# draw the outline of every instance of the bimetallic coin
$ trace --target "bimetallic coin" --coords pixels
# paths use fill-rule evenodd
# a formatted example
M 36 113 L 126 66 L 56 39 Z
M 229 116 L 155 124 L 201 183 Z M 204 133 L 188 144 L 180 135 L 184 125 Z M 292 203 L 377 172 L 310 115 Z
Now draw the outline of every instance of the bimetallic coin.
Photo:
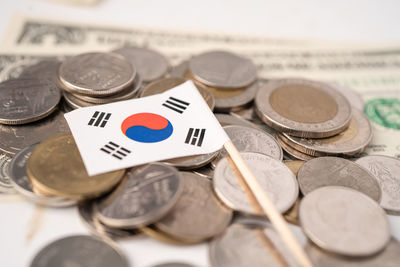
M 392 237 L 387 246 L 382 251 L 375 255 L 367 257 L 346 257 L 329 253 L 320 249 L 316 246 L 309 242 L 305 245 L 305 250 L 313 264 L 316 266 L 323 267 L 378 267 L 376 266 L 385 267 L 394 267 L 399 265 L 400 259 L 400 242 Z
M 186 82 L 187 80 L 183 78 L 166 78 L 150 83 L 140 92 L 140 97 L 151 96 L 149 95 L 159 94 L 164 92 Z M 209 90 L 205 87 L 199 84 L 194 83 L 196 84 L 195 85 L 201 95 L 206 102 L 210 109 L 213 110 L 215 105 L 215 101 L 213 96 Z
M 370 171 L 378 181 L 381 187 L 382 191 L 382 196 L 380 204 L 389 214 L 400 215 L 400 160 L 392 157 L 383 156 L 379 155 L 370 155 L 357 159 L 355 162 Z
M 280 161 L 265 155 L 257 153 L 245 152 L 241 152 L 242 157 L 254 175 L 264 191 L 269 197 L 279 212 L 284 213 L 293 205 L 297 198 L 299 191 L 296 178 L 289 168 Z M 249 193 L 242 188 L 242 182 L 236 175 L 234 170 L 235 166 L 229 157 L 225 157 L 217 165 L 214 172 L 213 183 L 214 189 L 218 197 L 228 206 L 237 211 L 254 215 L 263 215 L 263 213 L 256 207 L 252 201 L 252 197 L 248 198 Z
M 68 199 L 56 197 L 37 195 L 33 190 L 30 182 L 27 175 L 26 169 L 26 165 L 29 158 L 33 149 L 37 146 L 34 144 L 23 149 L 14 156 L 10 163 L 10 174 L 11 182 L 16 190 L 22 195 L 31 201 L 40 205 L 55 207 L 65 207 L 75 205 L 76 201 Z
M 129 265 L 125 256 L 116 248 L 98 238 L 91 236 L 78 235 L 62 238 L 54 241 L 41 249 L 31 262 L 30 267 L 43 267 L 66 266 L 104 267 L 116 266 L 121 267 L 128 267 Z
M 280 138 L 293 147 L 298 150 L 310 155 L 314 156 L 337 155 L 353 155 L 361 152 L 365 149 L 372 139 L 372 134 L 373 136 L 371 125 L 367 117 L 362 112 L 357 109 L 353 108 L 352 111 L 353 116 L 347 129 L 336 135 L 328 138 L 309 139 L 291 136 L 285 133 L 279 134 Z
M 263 266 L 279 267 L 284 266 L 298 266 L 292 255 L 277 233 L 272 229 L 267 227 L 265 228 L 252 229 L 239 224 L 233 224 L 220 236 L 212 240 L 209 246 L 209 256 L 212 267 L 234 267 Z
M 48 139 L 37 145 L 33 151 L 27 163 L 27 173 L 30 180 L 35 191 L 43 194 L 78 200 L 95 197 L 103 194 L 111 189 L 120 181 L 126 170 L 120 170 L 93 176 L 88 176 L 80 154 L 73 138 L 72 134 L 63 134 Z
M 11 181 L 9 173 L 9 169 L 10 163 L 12 159 L 6 155 L 1 154 L 0 157 L 0 195 L 1 193 L 10 194 L 15 193 L 15 191 L 11 182 Z
M 175 167 L 179 169 L 180 170 L 192 170 L 200 168 L 208 164 L 209 163 L 218 156 L 219 152 L 220 151 L 216 151 L 216 152 L 206 154 L 189 156 L 184 157 L 174 158 L 162 161 L 164 163 Z
M 321 157 L 306 161 L 298 172 L 297 177 L 301 192 L 306 195 L 320 187 L 329 186 L 339 186 L 348 187 L 363 193 L 379 203 L 382 194 L 380 186 L 377 179 L 368 170 L 349 160 L 336 157 Z
M 100 222 L 98 218 L 94 214 L 93 201 L 85 201 L 78 204 L 78 209 L 79 215 L 81 219 L 87 227 L 91 233 L 98 236 L 103 237 L 105 236 L 114 240 L 118 239 L 129 238 L 137 236 L 142 232 L 136 229 L 126 229 L 112 228 Z
M 161 78 L 166 75 L 169 65 L 166 57 L 156 51 L 145 48 L 129 46 L 130 47 L 123 47 L 112 51 L 119 54 L 123 56 L 136 68 L 138 73 L 142 78 L 144 82 L 150 82 Z
M 239 152 L 255 152 L 267 155 L 273 158 L 278 160 L 282 160 L 283 156 L 282 150 L 276 139 L 269 134 L 257 129 L 253 128 L 246 127 L 240 126 L 232 125 L 223 127 L 225 131 Z M 211 162 L 212 166 L 214 169 L 218 162 L 228 154 L 225 150 L 222 150 L 216 159 Z
M 297 150 L 289 145 L 282 139 L 280 134 L 276 134 L 275 136 L 277 141 L 283 150 L 284 151 L 286 152 L 290 159 L 300 160 L 305 161 L 313 159 L 314 157 Z
M 181 172 L 183 178 L 183 191 L 181 196 L 171 211 L 159 221 L 154 224 L 156 228 L 176 239 L 191 243 L 200 242 L 221 233 L 230 223 L 232 216 L 232 211 L 219 202 L 213 192 L 211 182 L 207 179 L 201 176 L 187 172 Z
M 74 94 L 73 96 L 85 102 L 87 102 L 95 104 L 102 104 L 109 103 L 126 100 L 134 98 L 141 87 L 142 85 L 142 81 L 140 77 L 140 75 L 136 75 L 133 85 L 116 94 L 110 95 L 112 96 L 107 96 L 95 97 L 77 94 Z M 78 105 L 82 102 L 78 102 L 74 104 Z M 75 99 L 70 97 L 70 101 Z
M 0 123 L 12 125 L 23 124 L 39 120 L 47 116 L 56 109 L 61 97 L 59 89 L 51 82 L 45 79 L 40 79 L 40 75 L 39 77 L 30 77 L 8 80 L 0 83 Z
M 67 59 L 59 66 L 58 75 L 60 85 L 63 89 L 73 93 L 95 96 L 104 95 L 111 95 L 119 92 L 131 86 L 134 80 L 136 73 L 136 69 L 121 55 L 113 53 L 85 53 Z
M 299 79 L 283 79 L 269 82 L 262 86 L 258 92 L 255 99 L 255 104 L 257 115 L 267 124 L 278 131 L 287 133 L 294 136 L 314 138 L 320 138 L 332 136 L 346 129 L 351 119 L 351 107 L 346 98 L 329 85 L 324 83 L 309 80 Z
M 43 140 L 61 133 L 66 133 L 70 132 L 68 125 L 61 111 L 57 110 L 55 112 L 46 118 L 36 122 L 27 124 L 14 126 L 2 125 L 0 123 L 0 151 L 8 155 L 12 156 L 17 153 L 22 149 L 35 143 L 41 142 Z
M 255 81 L 257 74 L 256 67 L 252 61 L 229 52 L 221 51 L 212 51 L 203 53 L 192 58 L 189 63 L 189 68 L 195 79 L 209 86 L 221 88 L 241 88 L 249 85 Z
M 120 184 L 110 195 L 100 202 L 95 204 L 96 216 L 105 224 L 111 227 L 126 228 L 133 228 L 144 225 L 148 225 L 158 220 L 168 213 L 173 207 L 182 193 L 183 182 L 180 173 L 174 168 L 162 163 L 151 163 L 133 171 L 127 172 L 125 179 Z
M 382 208 L 373 200 L 364 194 L 347 187 L 333 186 L 327 186 L 315 190 L 304 197 L 300 204 L 299 215 L 301 227 L 308 238 L 321 248 L 331 252 L 347 256 L 369 256 L 374 254 L 383 249 L 388 243 L 390 239 L 390 231 L 388 219 Z

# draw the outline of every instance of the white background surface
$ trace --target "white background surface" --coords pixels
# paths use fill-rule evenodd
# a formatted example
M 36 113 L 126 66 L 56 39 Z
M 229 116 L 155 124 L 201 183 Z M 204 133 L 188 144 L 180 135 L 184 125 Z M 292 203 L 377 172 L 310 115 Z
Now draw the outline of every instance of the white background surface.
M 0 36 L 4 34 L 12 15 L 16 12 L 58 19 L 99 22 L 104 24 L 171 29 L 215 32 L 295 39 L 308 39 L 373 43 L 377 44 L 400 43 L 400 1 L 361 1 L 323 1 L 313 0 L 301 1 L 291 0 L 277 1 L 249 0 L 245 1 L 231 0 L 218 1 L 214 0 L 180 0 L 159 1 L 149 0 L 105 0 L 92 7 L 80 7 L 57 3 L 53 1 L 25 0 L 1 0 L 0 5 Z M 71 234 L 88 233 L 85 227 L 80 221 L 75 208 L 63 209 L 41 209 L 32 204 L 20 199 L 14 199 L 6 201 L 0 199 L 0 267 L 27 266 L 39 248 L 45 245 L 50 241 Z M 198 266 L 208 266 L 206 244 L 187 247 L 176 247 L 165 245 L 147 238 L 130 241 L 119 242 L 119 245 L 129 258 L 132 266 L 150 266 L 157 263 L 177 260 L 192 263 Z M 391 216 L 392 232 L 400 239 L 400 217 Z

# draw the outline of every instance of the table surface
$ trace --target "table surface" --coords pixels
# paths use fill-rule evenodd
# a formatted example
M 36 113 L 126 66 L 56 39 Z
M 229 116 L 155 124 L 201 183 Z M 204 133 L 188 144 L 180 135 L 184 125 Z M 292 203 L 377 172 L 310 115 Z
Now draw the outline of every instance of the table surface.
M 164 1 L 142 0 L 138 1 L 128 0 L 105 0 L 94 6 L 76 6 L 65 4 L 65 0 L 42 1 L 38 0 L 3 0 L 0 4 L 0 36 L 4 35 L 14 13 L 20 13 L 49 18 L 95 22 L 106 24 L 164 29 L 210 32 L 296 39 L 306 39 L 383 44 L 393 44 L 400 43 L 400 17 L 398 13 L 400 6 L 400 1 L 360 1 L 332 1 L 323 3 L 316 0 L 299 1 L 291 0 L 272 1 L 258 0 L 239 1 L 235 0 L 213 1 L 209 0 L 197 1 L 188 1 L 174 0 Z M 0 231 L 0 266 L 27 266 L 39 249 L 51 241 L 71 234 L 89 234 L 79 217 L 76 208 L 58 209 L 50 209 L 38 207 L 18 197 L 0 201 L 1 224 Z M 117 243 L 128 257 L 132 266 L 148 267 L 158 263 L 176 261 L 192 263 L 198 266 L 208 266 L 207 245 L 203 244 L 185 247 L 176 247 L 160 243 L 149 238 L 139 237 Z M 400 239 L 400 217 L 389 216 L 393 235 Z M 304 238 L 298 228 L 294 228 L 297 236 L 304 242 Z

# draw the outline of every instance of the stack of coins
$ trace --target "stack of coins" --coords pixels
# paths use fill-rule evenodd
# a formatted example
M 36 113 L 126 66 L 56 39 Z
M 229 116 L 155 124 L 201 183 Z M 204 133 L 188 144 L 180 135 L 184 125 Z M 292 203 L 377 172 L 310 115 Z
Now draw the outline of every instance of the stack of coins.
M 346 98 L 330 84 L 315 81 L 300 79 L 284 79 L 271 81 L 265 84 L 258 92 L 255 99 L 255 110 L 260 119 L 277 131 L 276 138 L 286 152 L 293 158 L 303 160 L 308 160 L 318 156 L 351 156 L 362 152 L 372 139 L 372 131 L 370 123 L 366 116 L 356 108 L 352 108 Z

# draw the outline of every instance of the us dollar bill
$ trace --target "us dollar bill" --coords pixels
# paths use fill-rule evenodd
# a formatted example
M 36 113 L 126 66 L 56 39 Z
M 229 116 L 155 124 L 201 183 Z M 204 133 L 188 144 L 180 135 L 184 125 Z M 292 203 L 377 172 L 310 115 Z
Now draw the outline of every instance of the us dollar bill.
M 148 47 L 158 50 L 168 57 L 172 65 L 177 64 L 202 51 L 214 49 L 226 49 L 243 55 L 251 59 L 257 64 L 259 76 L 268 79 L 298 77 L 333 82 L 353 89 L 361 95 L 365 102 L 365 112 L 374 127 L 374 138 L 365 152 L 369 154 L 380 154 L 400 157 L 400 46 L 385 46 L 347 45 L 307 41 L 295 41 L 252 37 L 228 36 L 200 33 L 189 33 L 110 27 L 90 24 L 61 22 L 20 16 L 12 24 L 3 47 L 8 47 L 10 51 L 17 49 L 22 56 L 16 56 L 15 62 L 11 62 L 10 56 L 6 57 L 0 56 L 0 62 L 4 61 L 0 75 L 5 77 L 10 74 L 2 74 L 3 72 L 19 65 L 27 64 L 29 56 L 29 51 L 35 51 L 35 57 L 40 57 L 41 52 L 54 55 L 73 54 L 91 51 L 107 51 L 126 44 Z

